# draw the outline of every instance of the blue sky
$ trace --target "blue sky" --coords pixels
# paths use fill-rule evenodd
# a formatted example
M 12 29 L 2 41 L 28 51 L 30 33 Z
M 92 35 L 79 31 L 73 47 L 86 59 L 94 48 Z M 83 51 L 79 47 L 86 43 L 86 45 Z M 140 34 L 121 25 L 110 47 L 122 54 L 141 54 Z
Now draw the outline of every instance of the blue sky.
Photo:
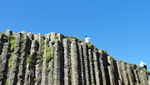
M 1 0 L 0 3 L 0 32 L 5 32 L 6 29 L 11 29 L 14 33 L 23 31 L 35 33 L 35 34 L 42 33 L 43 35 L 51 32 L 55 32 L 63 34 L 66 36 L 75 36 L 80 39 L 84 41 L 84 36 L 89 36 L 91 39 L 91 43 L 95 45 L 99 50 L 104 49 L 109 54 L 117 60 L 122 60 L 128 63 L 134 63 L 138 65 L 142 61 L 146 63 L 148 67 L 148 70 L 150 70 L 150 61 L 149 63 L 150 57 L 150 37 L 149 39 L 150 33 L 150 0 L 31 0 L 18 1 L 16 0 L 7 1 Z

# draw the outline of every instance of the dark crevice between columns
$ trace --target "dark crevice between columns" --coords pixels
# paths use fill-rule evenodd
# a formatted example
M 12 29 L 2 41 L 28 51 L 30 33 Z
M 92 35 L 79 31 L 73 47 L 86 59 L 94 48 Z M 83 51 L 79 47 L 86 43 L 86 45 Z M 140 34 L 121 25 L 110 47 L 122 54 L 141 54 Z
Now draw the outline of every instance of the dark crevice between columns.
M 114 72 L 114 77 L 116 85 L 119 85 L 118 80 L 120 80 L 119 76 L 118 69 L 116 61 L 113 60 L 114 68 L 115 69 Z
M 81 47 L 80 49 L 77 43 L 77 50 L 78 48 L 77 53 L 78 66 L 78 77 L 79 85 L 82 85 L 82 76 L 81 69 L 82 71 L 81 66 L 81 58 L 79 57 L 83 57 L 79 55 L 83 53 L 80 53 Z
M 101 69 L 100 65 L 101 67 L 100 60 L 102 59 L 99 59 L 103 57 L 101 56 L 100 55 L 97 51 L 96 53 L 97 61 L 98 66 L 97 64 L 99 72 L 99 76 L 100 82 L 99 81 L 100 85 L 103 85 L 102 74 Z
M 92 65 L 92 69 L 93 73 L 94 84 L 96 85 L 96 78 L 95 73 L 94 69 L 95 71 L 94 67 L 95 68 L 94 64 L 95 60 L 92 59 L 94 59 L 93 54 L 93 50 L 92 50 L 91 54 L 92 52 L 91 57 L 92 62 L 91 60 Z
M 91 49 L 89 48 L 88 47 L 86 44 L 87 48 L 86 51 L 87 55 L 86 53 L 87 57 L 87 62 L 88 70 L 89 80 L 89 84 L 91 84 L 91 74 L 90 76 L 91 72 L 90 74 L 90 69 L 89 56 L 88 49 Z
M 60 84 L 63 85 L 64 85 L 64 48 L 62 43 L 60 41 L 59 43 L 60 48 L 59 46 L 59 48 L 61 56 L 60 59 Z
M 104 66 L 104 67 L 106 78 L 106 84 L 109 85 L 110 85 L 110 79 L 108 69 L 107 67 L 111 64 L 106 60 L 108 60 L 107 57 L 108 55 L 105 53 L 102 54 L 102 58 Z
M 83 45 L 81 45 L 81 49 L 82 55 L 81 56 L 82 58 L 81 63 L 82 61 L 82 66 L 83 74 L 82 78 L 84 79 L 82 79 L 84 83 L 84 84 L 81 85 L 86 85 L 86 81 L 85 70 L 84 58 L 83 49 Z M 81 81 L 81 82 L 82 82 L 82 81 Z
M 1 67 L 0 72 L 0 76 L 1 76 L 0 79 L 1 82 L 3 82 L 0 84 L 4 85 L 7 79 L 8 79 L 7 74 L 9 73 L 8 66 L 8 61 L 11 55 L 8 55 L 9 49 L 7 47 L 6 54 L 7 52 L 6 56 L 0 56 L 0 69 Z M 1 66 L 4 65 L 4 68 Z M 7 46 L 5 44 L 3 46 Z M 3 61 L 4 64 L 2 64 Z M 9 48 L 9 45 L 8 46 Z M 3 48 L 4 48 L 5 47 L 3 47 Z M 2 54 L 1 53 L 1 55 L 2 55 Z M 2 57 L 3 57 L 3 58 L 2 59 Z M 1 74 L 2 74 L 3 75 L 1 75 Z

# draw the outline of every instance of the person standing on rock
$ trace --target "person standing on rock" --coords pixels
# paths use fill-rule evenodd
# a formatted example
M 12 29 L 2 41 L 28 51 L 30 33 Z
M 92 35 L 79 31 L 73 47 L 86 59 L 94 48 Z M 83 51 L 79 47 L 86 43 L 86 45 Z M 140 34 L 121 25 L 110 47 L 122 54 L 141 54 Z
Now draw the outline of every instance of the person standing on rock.
M 147 71 L 147 67 L 145 63 L 141 61 L 140 64 L 141 67 L 146 69 Z
M 89 42 L 90 38 L 87 36 L 85 36 L 85 43 L 90 43 L 90 40 Z

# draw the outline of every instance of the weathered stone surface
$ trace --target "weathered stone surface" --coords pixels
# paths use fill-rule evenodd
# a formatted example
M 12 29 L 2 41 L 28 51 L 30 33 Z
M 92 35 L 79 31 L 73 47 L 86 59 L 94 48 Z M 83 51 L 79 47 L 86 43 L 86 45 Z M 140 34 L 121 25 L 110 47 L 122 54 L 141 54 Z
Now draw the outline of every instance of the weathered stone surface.
M 93 60 L 93 56 L 92 52 L 93 54 L 92 49 L 88 49 L 88 54 L 89 58 L 88 56 L 89 60 L 89 63 L 88 61 L 89 65 L 89 72 L 90 72 L 89 76 L 90 80 L 91 80 L 90 85 L 95 85 L 94 78 L 95 77 L 93 69 L 94 69 L 93 66 L 93 62 L 92 64 Z
M 19 64 L 20 62 L 18 69 L 19 69 L 18 72 L 17 78 L 18 82 L 17 80 L 17 85 L 23 85 L 23 82 L 22 82 L 24 79 L 25 73 L 25 69 L 24 71 L 25 67 L 25 64 L 26 60 L 25 62 L 26 58 L 25 58 L 27 53 L 26 50 L 28 45 L 27 44 L 27 37 L 28 39 L 26 32 L 22 32 L 23 35 L 21 36 L 22 38 L 21 39 L 21 43 L 20 54 L 21 52 L 19 60 L 20 61 Z
M 9 57 L 8 55 L 9 43 L 5 43 L 3 46 L 3 48 L 2 52 L 0 56 L 0 85 L 4 85 L 5 82 L 7 78 L 6 79 L 6 75 L 7 71 L 6 73 L 7 69 L 7 62 L 9 61 L 7 61 Z
M 43 58 L 44 56 L 42 67 L 42 76 L 41 85 L 48 85 L 48 73 L 46 69 L 47 67 L 46 55 L 47 57 L 46 52 L 47 47 L 48 49 L 48 43 L 44 43 L 46 44 L 43 46 L 45 46 L 44 51 L 44 53 Z M 44 41 L 47 42 L 47 40 Z
M 79 83 L 80 85 L 84 85 L 85 84 L 85 80 L 84 82 L 85 78 L 84 69 L 85 71 L 84 67 L 83 58 L 83 48 L 81 43 L 78 43 L 78 49 L 79 47 L 78 53 L 79 53 L 78 57 L 79 55 L 78 60 L 79 61 L 78 64 L 79 71 L 78 69 L 79 75 Z
M 7 29 L 5 34 L 9 37 L 11 34 L 12 36 L 12 31 L 8 29 Z
M 110 78 L 109 76 L 110 80 L 110 85 L 118 85 L 118 82 L 119 78 L 116 70 L 118 69 L 115 69 L 116 64 L 114 59 L 110 56 L 107 57 L 109 65 L 108 66 L 108 71 Z
M 134 64 L 129 64 L 123 61 L 118 61 L 113 58 L 114 57 L 109 56 L 105 50 L 98 50 L 95 46 L 90 43 L 89 44 L 82 41 L 82 42 L 78 39 L 74 37 L 72 37 L 68 38 L 63 35 L 62 34 L 53 32 L 45 35 L 40 34 L 27 33 L 23 31 L 19 33 L 12 33 L 12 31 L 11 30 L 7 30 L 5 34 L 0 32 L 0 85 L 150 85 L 150 72 L 147 71 Z
M 100 63 L 100 58 L 99 53 L 95 51 L 94 53 L 93 51 L 93 60 L 94 68 L 95 78 L 95 82 L 96 84 L 94 85 L 102 85 L 103 84 L 102 80 L 102 76 L 100 68 L 101 64 Z
M 22 34 L 19 33 L 15 34 L 16 40 L 16 42 L 13 56 L 11 68 L 10 69 L 9 82 L 8 84 L 10 85 L 14 85 L 18 82 L 17 81 L 18 67 L 20 54 L 19 49 L 20 51 L 20 39 L 21 35 Z
M 30 40 L 33 40 L 34 39 L 34 35 L 31 33 L 27 33 L 28 36 Z
M 87 44 L 83 42 L 82 41 L 83 49 L 83 59 L 84 67 L 85 81 L 85 85 L 90 85 L 91 80 L 89 78 L 89 67 L 88 60 L 89 62 L 88 57 L 88 51 Z
M 79 80 L 78 71 L 78 57 L 77 48 L 78 50 L 77 46 L 77 42 L 76 41 L 72 39 L 71 42 L 71 63 L 72 61 L 71 66 L 71 77 L 72 79 L 71 80 L 73 85 L 79 85 L 79 81 L 78 78 Z
M 70 45 L 71 41 L 67 38 L 63 39 L 64 55 L 64 85 L 70 85 L 70 80 L 71 82 L 70 75 L 71 77 L 70 71 L 71 73 L 70 67 L 71 69 L 71 65 L 70 61 L 71 63 L 70 58 L 71 58 L 70 51 Z
M 4 42 L 3 44 L 3 40 L 2 37 L 3 39 L 2 35 L 4 34 L 0 34 L 0 54 L 1 54 L 3 46 Z
M 55 36 L 58 34 L 54 32 L 51 32 L 50 35 L 51 39 L 50 37 L 51 41 L 55 40 Z

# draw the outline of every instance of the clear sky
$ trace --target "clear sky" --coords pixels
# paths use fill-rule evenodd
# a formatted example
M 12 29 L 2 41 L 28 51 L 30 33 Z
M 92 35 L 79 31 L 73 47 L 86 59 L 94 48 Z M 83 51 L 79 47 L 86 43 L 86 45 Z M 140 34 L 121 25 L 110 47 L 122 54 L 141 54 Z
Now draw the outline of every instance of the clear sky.
M 83 41 L 85 36 L 89 36 L 91 43 L 95 45 L 99 50 L 104 49 L 109 54 L 117 60 L 122 60 L 128 63 L 134 63 L 138 65 L 142 61 L 146 63 L 148 67 L 148 70 L 150 70 L 150 13 L 150 0 L 21 0 L 0 0 L 0 32 L 5 32 L 6 29 L 9 29 L 16 33 L 22 31 L 31 32 L 36 34 L 40 33 L 45 34 L 52 32 L 60 33 L 66 36 L 75 36 Z

